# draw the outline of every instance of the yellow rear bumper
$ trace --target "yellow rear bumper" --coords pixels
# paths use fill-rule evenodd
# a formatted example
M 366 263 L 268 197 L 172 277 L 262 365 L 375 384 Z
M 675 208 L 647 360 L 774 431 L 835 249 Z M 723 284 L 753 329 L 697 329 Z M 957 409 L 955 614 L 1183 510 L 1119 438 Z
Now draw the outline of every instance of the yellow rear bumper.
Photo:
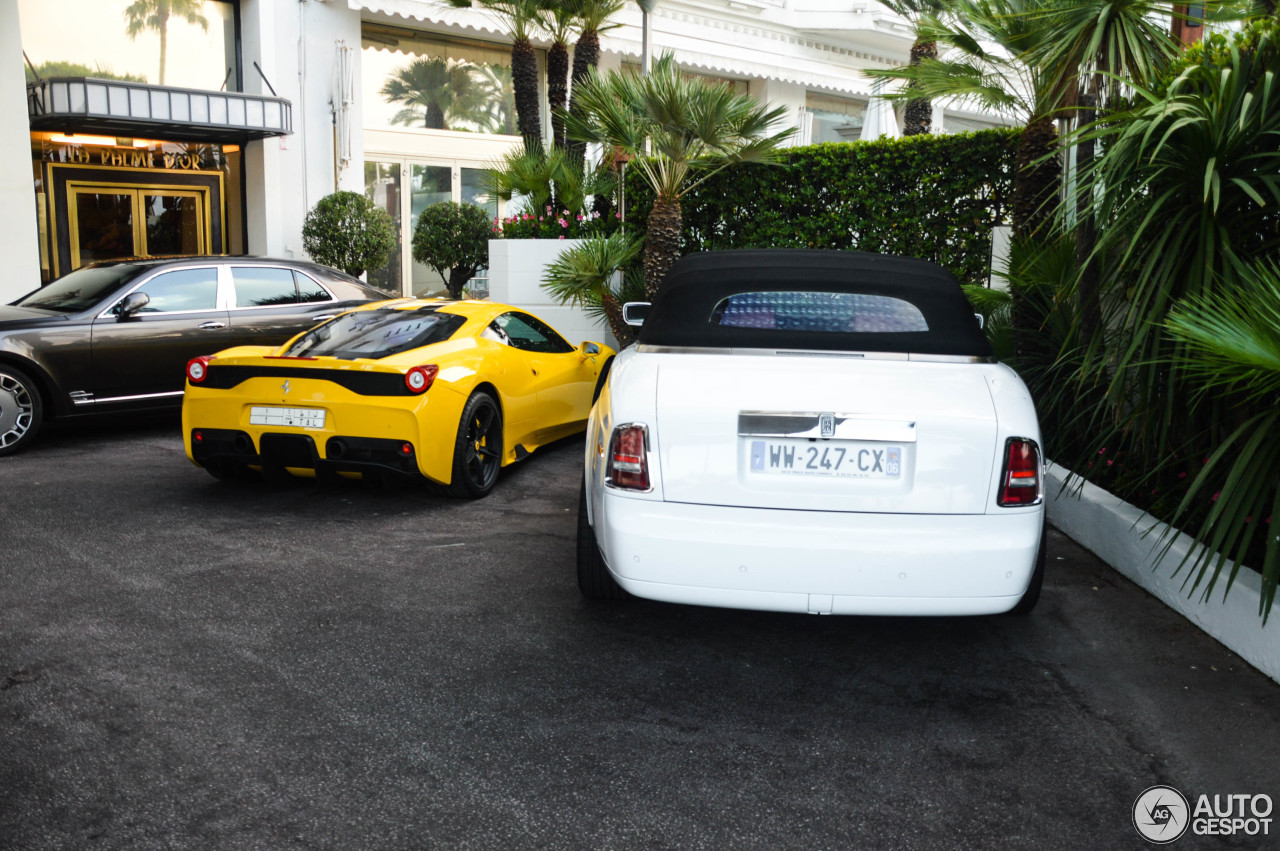
M 282 379 L 256 376 L 226 390 L 186 385 L 182 416 L 184 444 L 188 457 L 197 465 L 217 455 L 234 461 L 233 455 L 243 455 L 232 447 L 230 435 L 244 434 L 252 446 L 236 445 L 261 456 L 264 436 L 295 436 L 310 439 L 316 461 L 339 466 L 354 464 L 352 457 L 330 457 L 346 446 L 363 441 L 385 441 L 411 445 L 412 453 L 399 459 L 424 476 L 442 484 L 450 483 L 457 430 L 466 398 L 440 382 L 420 396 L 363 396 L 329 381 L 290 377 L 288 392 L 282 392 Z M 324 413 L 323 427 L 254 424 L 250 421 L 253 407 L 301 409 Z M 208 430 L 219 439 L 206 445 L 193 447 L 193 431 Z M 268 456 L 274 446 L 283 445 L 274 437 L 267 437 Z

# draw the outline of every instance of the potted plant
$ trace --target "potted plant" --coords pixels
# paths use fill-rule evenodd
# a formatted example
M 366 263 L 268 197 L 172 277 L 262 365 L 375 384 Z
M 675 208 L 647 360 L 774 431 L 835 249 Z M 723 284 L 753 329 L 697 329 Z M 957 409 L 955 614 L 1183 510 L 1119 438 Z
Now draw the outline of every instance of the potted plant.
M 384 264 L 396 246 L 397 234 L 390 215 L 377 207 L 362 194 L 349 191 L 339 191 L 323 197 L 305 217 L 302 230 L 304 248 L 313 261 L 340 269 L 356 278 L 368 269 L 376 269 Z

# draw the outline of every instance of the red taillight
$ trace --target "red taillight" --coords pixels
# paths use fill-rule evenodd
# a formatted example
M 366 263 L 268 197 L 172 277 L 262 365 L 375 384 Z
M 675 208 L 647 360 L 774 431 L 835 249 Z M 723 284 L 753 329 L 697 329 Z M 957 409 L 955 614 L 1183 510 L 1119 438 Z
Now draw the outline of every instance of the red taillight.
M 207 376 L 209 363 L 216 356 L 200 356 L 190 360 L 187 365 L 186 372 L 188 380 L 194 384 L 199 384 L 203 382 Z
M 1025 438 L 1009 438 L 1006 444 L 1006 453 L 1001 477 L 998 504 L 1004 507 L 1024 506 L 1037 504 L 1041 499 L 1041 466 L 1040 455 L 1037 444 L 1033 441 Z
M 414 367 L 405 374 L 405 385 L 412 394 L 423 394 L 432 384 L 438 372 L 438 366 L 432 364 Z
M 403 443 L 400 449 L 401 454 L 405 456 L 409 456 L 413 454 L 413 448 L 412 444 L 405 442 L 407 443 Z
M 629 424 L 616 427 L 612 434 L 607 457 L 605 474 L 609 484 L 617 488 L 640 490 L 647 490 L 651 487 L 647 467 L 647 428 L 642 425 Z

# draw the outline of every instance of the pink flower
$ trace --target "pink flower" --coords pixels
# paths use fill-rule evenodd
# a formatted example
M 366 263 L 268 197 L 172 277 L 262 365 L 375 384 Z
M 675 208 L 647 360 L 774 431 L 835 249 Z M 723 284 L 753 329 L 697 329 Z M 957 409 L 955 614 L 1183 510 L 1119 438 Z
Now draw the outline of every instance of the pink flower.
M 558 218 L 558 224 L 563 228 L 568 228 L 568 222 L 562 218 Z
M 1214 493 L 1212 497 L 1212 501 L 1216 502 L 1219 498 L 1221 492 L 1219 491 Z
M 565 237 L 564 235 L 561 235 L 557 238 L 564 241 Z
M 584 216 L 581 214 L 576 215 L 576 220 L 580 222 L 584 220 Z
M 619 213 L 615 213 L 615 217 L 619 219 L 623 218 L 621 212 L 617 212 Z

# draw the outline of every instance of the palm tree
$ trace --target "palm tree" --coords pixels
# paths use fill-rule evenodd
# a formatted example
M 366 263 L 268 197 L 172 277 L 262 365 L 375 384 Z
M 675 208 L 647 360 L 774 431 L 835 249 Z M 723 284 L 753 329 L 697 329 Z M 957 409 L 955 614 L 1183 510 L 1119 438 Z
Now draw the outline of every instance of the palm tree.
M 620 11 L 625 5 L 626 0 L 565 0 L 573 5 L 578 29 L 578 37 L 574 48 L 569 97 L 569 112 L 580 115 L 581 110 L 578 104 L 578 91 L 585 83 L 591 71 L 598 67 L 600 50 L 599 33 L 616 26 L 608 24 L 608 20 Z M 565 144 L 571 155 L 581 160 L 585 153 L 585 144 L 567 139 Z
M 787 113 L 785 108 L 768 109 L 749 95 L 740 95 L 723 86 L 709 85 L 683 76 L 670 54 L 658 58 L 648 75 L 640 76 L 611 72 L 606 78 L 593 70 L 580 93 L 581 116 L 567 115 L 566 128 L 570 138 L 598 142 L 631 158 L 631 167 L 637 169 L 654 194 L 654 204 L 648 217 L 643 262 L 647 295 L 655 296 L 680 253 L 682 230 L 681 198 L 716 172 L 733 163 L 775 161 L 782 142 L 794 133 L 794 128 L 771 134 L 771 128 Z
M 1183 519 L 1201 520 L 1194 534 L 1205 546 L 1187 557 L 1194 578 L 1193 591 L 1209 575 L 1204 594 L 1208 598 L 1228 558 L 1234 562 L 1227 583 L 1229 588 L 1246 556 L 1261 554 L 1262 591 L 1260 602 L 1264 619 L 1273 606 L 1280 574 L 1280 537 L 1273 532 L 1280 518 L 1280 446 L 1274 438 L 1280 428 L 1280 289 L 1280 267 L 1273 261 L 1244 267 L 1239 284 L 1180 303 L 1163 324 L 1173 338 L 1184 345 L 1176 358 L 1186 369 L 1190 380 L 1212 399 L 1230 399 L 1237 412 L 1237 424 L 1197 472 L 1175 513 L 1174 524 Z M 1195 507 L 1209 502 L 1212 506 L 1207 515 L 1197 519 Z M 1208 496 L 1217 488 L 1222 498 Z
M 903 90 L 885 96 L 895 100 L 949 97 L 1015 118 L 1024 124 L 1017 155 L 1018 167 L 1012 199 L 1014 232 L 1018 237 L 1047 236 L 1058 201 L 1061 169 L 1058 157 L 1058 137 L 1055 120 L 1070 98 L 1071 82 L 1044 66 L 1028 62 L 1025 58 L 1040 48 L 1046 36 L 1039 17 L 1058 0 L 954 0 L 943 14 L 924 14 L 917 22 L 919 38 L 931 40 L 946 47 L 943 59 L 924 58 L 917 64 L 866 73 L 874 78 L 905 80 L 910 84 Z M 984 42 L 994 43 L 994 49 L 984 48 Z
M 627 273 L 628 266 L 635 273 L 633 262 L 642 247 L 636 238 L 622 231 L 617 231 L 607 237 L 593 237 L 564 252 L 544 270 L 543 286 L 558 302 L 584 308 L 593 317 L 604 318 L 621 347 L 634 341 L 634 330 L 623 321 L 622 305 L 629 301 L 643 300 L 645 288 L 639 274 Z M 619 287 L 613 283 L 619 271 L 623 272 Z
M 1133 86 L 1148 86 L 1156 79 L 1182 47 L 1170 33 L 1167 22 L 1175 13 L 1175 4 L 1167 0 L 1056 0 L 1036 22 L 1045 30 L 1045 38 L 1028 57 L 1031 62 L 1051 70 L 1055 76 L 1073 79 L 1077 88 L 1077 129 L 1089 125 L 1100 114 L 1112 110 Z M 1090 211 L 1091 199 L 1083 192 L 1077 192 L 1076 228 L 1077 256 L 1081 269 L 1078 290 L 1082 338 L 1087 343 L 1093 341 L 1102 330 L 1094 219 Z M 1076 147 L 1076 174 L 1083 175 L 1091 169 L 1094 158 L 1094 143 L 1090 134 L 1083 134 Z
M 392 124 L 417 125 L 432 129 L 450 129 L 450 124 L 458 118 L 475 118 L 474 113 L 481 108 L 487 91 L 480 83 L 475 66 L 468 62 L 438 57 L 418 58 L 396 70 L 385 82 L 379 93 L 390 103 L 402 103 L 408 105 L 392 118 Z
M 568 155 L 564 149 L 553 146 L 543 151 L 518 150 L 510 152 L 499 162 L 486 171 L 483 183 L 485 191 L 504 201 L 519 198 L 525 209 L 535 213 L 549 206 L 555 210 L 567 210 L 574 214 L 586 212 L 587 196 L 607 196 L 615 189 L 616 179 L 608 169 L 588 166 Z
M 518 127 L 527 147 L 536 150 L 542 147 L 542 135 L 538 79 L 537 56 L 531 37 L 534 32 L 543 28 L 548 0 L 444 0 L 448 5 L 458 8 L 478 7 L 490 13 L 499 19 L 512 39 L 511 64 Z
M 201 0 L 135 0 L 126 8 L 124 13 L 128 21 L 126 33 L 134 40 L 145 29 L 155 30 L 159 34 L 160 44 L 159 76 L 158 83 L 164 86 L 167 55 L 167 33 L 169 20 L 173 16 L 180 17 L 189 23 L 199 25 L 203 31 L 208 31 L 208 21 L 201 12 Z
M 548 106 L 551 119 L 551 142 L 553 146 L 563 147 L 565 143 L 563 119 L 563 112 L 567 104 L 570 64 L 568 40 L 576 21 L 575 0 L 565 0 L 551 4 L 546 17 L 546 25 L 553 40 L 546 57 Z
M 882 4 L 897 14 L 911 21 L 916 28 L 916 35 L 910 51 L 909 66 L 917 66 L 926 59 L 936 59 L 938 55 L 938 42 L 920 29 L 920 22 L 926 16 L 935 16 L 944 9 L 943 0 L 879 0 Z M 907 84 L 907 91 L 915 96 L 906 99 L 903 133 L 907 136 L 931 133 L 932 122 L 932 103 L 928 96 L 920 96 L 918 83 L 911 81 Z

